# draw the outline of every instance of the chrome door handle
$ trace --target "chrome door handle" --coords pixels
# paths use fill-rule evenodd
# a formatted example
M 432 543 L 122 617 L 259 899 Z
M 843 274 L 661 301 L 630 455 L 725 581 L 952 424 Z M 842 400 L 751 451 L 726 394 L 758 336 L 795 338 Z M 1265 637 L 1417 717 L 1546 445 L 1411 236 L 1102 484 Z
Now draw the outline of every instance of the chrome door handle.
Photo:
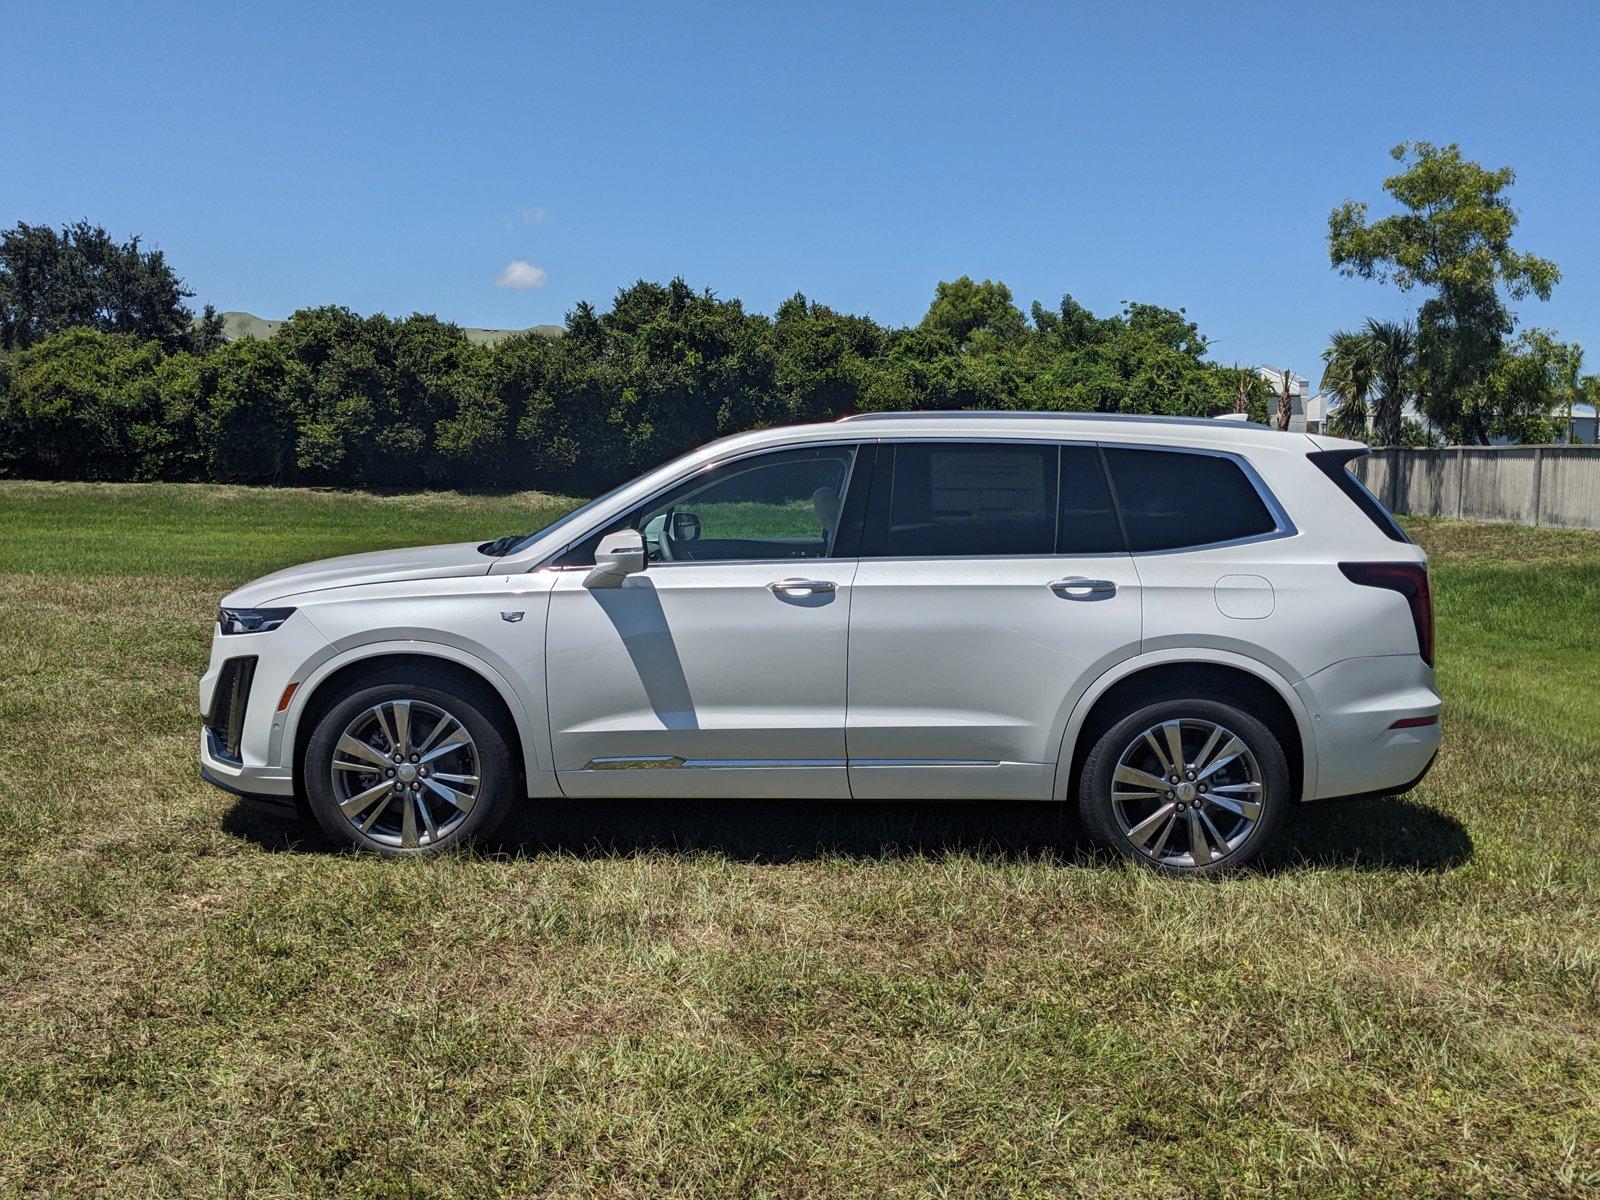
M 1047 586 L 1051 591 L 1062 598 L 1080 600 L 1110 597 L 1116 593 L 1118 587 L 1114 581 L 1079 577 L 1069 577 L 1050 582 Z
M 830 593 L 836 591 L 836 584 L 832 581 L 797 578 L 789 578 L 772 582 L 767 587 L 775 594 L 809 594 Z

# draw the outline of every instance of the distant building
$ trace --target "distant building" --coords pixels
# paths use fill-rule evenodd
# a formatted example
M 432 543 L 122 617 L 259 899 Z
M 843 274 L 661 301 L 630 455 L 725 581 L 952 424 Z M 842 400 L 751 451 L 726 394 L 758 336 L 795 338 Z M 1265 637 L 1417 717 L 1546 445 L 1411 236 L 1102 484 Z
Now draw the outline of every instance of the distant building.
M 230 342 L 244 338 L 266 339 L 277 333 L 284 324 L 283 320 L 264 319 L 247 312 L 230 311 L 219 314 L 223 320 L 223 339 Z M 557 325 L 537 325 L 526 329 L 508 330 L 463 327 L 463 333 L 471 343 L 489 345 L 526 332 L 547 337 L 560 337 L 564 329 Z
M 1568 441 L 1590 445 L 1600 444 L 1600 419 L 1595 405 L 1586 403 L 1577 403 L 1573 405 Z M 1566 415 L 1564 411 L 1559 415 L 1561 420 L 1565 420 Z
M 1271 395 L 1268 402 L 1268 424 L 1276 427 L 1277 405 L 1282 392 L 1284 379 L 1288 377 L 1291 403 L 1289 430 L 1295 432 L 1319 432 L 1321 428 L 1311 430 L 1308 405 L 1315 397 L 1311 397 L 1309 380 L 1285 369 L 1268 366 L 1258 366 L 1255 372 L 1268 383 Z

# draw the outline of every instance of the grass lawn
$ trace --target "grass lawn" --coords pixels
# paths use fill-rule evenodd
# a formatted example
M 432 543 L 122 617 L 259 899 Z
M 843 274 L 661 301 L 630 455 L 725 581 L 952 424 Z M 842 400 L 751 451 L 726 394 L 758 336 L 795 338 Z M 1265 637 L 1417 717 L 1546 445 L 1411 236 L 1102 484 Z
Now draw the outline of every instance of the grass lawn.
M 1551 1196 L 1600 1193 L 1600 535 L 1410 521 L 1433 558 L 1447 735 L 1439 766 L 1411 796 L 1304 811 L 1266 870 L 1219 882 L 1168 881 L 1088 855 L 1071 820 L 1047 805 L 540 803 L 517 815 L 498 851 L 415 865 L 336 854 L 308 831 L 254 813 L 196 779 L 196 691 L 218 596 L 271 567 L 362 548 L 474 538 L 533 528 L 569 503 L 542 498 L 378 497 L 189 486 L 5 485 L 0 494 L 0 1194 L 117 1195 L 1052 1195 Z

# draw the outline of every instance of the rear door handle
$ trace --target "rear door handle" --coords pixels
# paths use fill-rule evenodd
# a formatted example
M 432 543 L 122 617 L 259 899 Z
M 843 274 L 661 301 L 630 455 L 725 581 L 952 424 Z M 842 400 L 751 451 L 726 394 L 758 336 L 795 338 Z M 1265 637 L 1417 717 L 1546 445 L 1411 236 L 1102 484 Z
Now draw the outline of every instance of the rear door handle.
M 837 585 L 832 581 L 797 578 L 789 578 L 772 582 L 768 585 L 769 589 L 776 594 L 809 594 L 830 593 L 836 591 Z
M 1052 592 L 1065 599 L 1081 600 L 1100 599 L 1112 596 L 1118 591 L 1115 581 L 1077 577 L 1069 577 L 1050 582 L 1047 586 Z

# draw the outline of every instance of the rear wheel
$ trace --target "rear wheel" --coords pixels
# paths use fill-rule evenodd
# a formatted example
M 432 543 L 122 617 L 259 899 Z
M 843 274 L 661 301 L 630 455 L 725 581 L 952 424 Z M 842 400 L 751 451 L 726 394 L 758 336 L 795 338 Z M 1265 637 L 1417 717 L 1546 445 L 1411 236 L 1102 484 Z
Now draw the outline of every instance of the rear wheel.
M 515 772 L 506 740 L 485 697 L 452 681 L 419 676 L 416 682 L 359 683 L 323 715 L 308 741 L 302 772 L 310 808 L 325 833 L 343 844 L 395 856 L 427 854 L 486 835 L 500 823 L 514 789 Z
M 1174 875 L 1207 875 L 1229 870 L 1251 861 L 1271 843 L 1281 827 L 1289 797 L 1289 772 L 1281 745 L 1263 723 L 1228 702 L 1199 698 L 1154 703 L 1120 719 L 1098 739 L 1085 761 L 1078 802 L 1085 828 L 1097 842 L 1148 867 Z

